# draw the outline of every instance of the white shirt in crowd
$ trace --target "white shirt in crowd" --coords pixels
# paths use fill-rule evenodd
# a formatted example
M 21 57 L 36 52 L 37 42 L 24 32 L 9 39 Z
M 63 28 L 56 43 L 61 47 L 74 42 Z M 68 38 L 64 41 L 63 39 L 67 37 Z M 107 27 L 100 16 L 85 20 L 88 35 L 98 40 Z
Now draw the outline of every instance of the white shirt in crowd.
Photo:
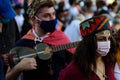
M 20 15 L 16 15 L 15 18 L 18 28 L 19 32 L 21 32 L 22 31 L 22 27 L 24 22 L 24 18 L 22 14 Z
M 71 41 L 72 42 L 81 41 L 82 39 L 82 35 L 81 37 L 79 26 L 80 28 L 80 20 L 73 20 L 70 25 L 67 26 L 64 32 L 68 37 Z

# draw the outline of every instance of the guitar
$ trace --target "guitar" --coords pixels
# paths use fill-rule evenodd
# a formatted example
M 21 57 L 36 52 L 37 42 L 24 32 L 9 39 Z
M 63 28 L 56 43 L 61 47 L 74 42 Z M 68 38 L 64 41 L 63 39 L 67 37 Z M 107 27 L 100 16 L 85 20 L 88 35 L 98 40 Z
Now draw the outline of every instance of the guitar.
M 47 44 L 41 43 L 36 45 L 35 48 L 35 49 L 30 48 L 26 47 L 16 47 L 10 50 L 10 56 L 9 60 L 10 58 L 10 63 L 12 63 L 17 64 L 20 60 L 24 58 L 28 58 L 32 57 L 37 56 L 41 59 L 43 60 L 47 60 L 51 58 L 54 51 L 55 52 L 63 50 L 70 48 L 72 48 L 77 47 L 80 41 L 71 43 L 63 44 L 56 46 L 48 46 Z

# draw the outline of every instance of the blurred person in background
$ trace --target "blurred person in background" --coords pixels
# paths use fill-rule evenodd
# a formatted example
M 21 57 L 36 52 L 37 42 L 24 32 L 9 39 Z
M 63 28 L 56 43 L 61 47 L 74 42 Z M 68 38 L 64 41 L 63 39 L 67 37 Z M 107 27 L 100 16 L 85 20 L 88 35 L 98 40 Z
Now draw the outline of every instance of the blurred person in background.
M 103 0 L 98 0 L 96 1 L 97 11 L 95 12 L 95 16 L 97 16 L 101 15 L 105 16 L 109 18 L 109 21 L 108 21 L 110 25 L 111 29 L 113 25 L 112 24 L 112 19 L 114 19 L 110 16 L 108 7 L 105 1 Z
M 89 0 L 90 1 L 86 0 L 84 3 L 84 8 L 83 6 L 84 10 L 84 15 L 86 19 L 92 18 L 94 16 L 94 12 L 98 11 L 97 10 L 97 8 L 94 4 L 93 6 L 93 2 Z
M 98 0 L 96 1 L 97 11 L 95 12 L 95 16 L 103 14 L 109 14 L 108 9 L 108 8 L 105 1 L 103 0 Z
M 82 35 L 80 33 L 79 27 L 80 23 L 84 21 L 85 19 L 84 15 L 80 14 L 77 16 L 76 16 L 66 28 L 64 32 L 68 37 L 71 41 L 72 42 L 81 41 L 82 39 Z
M 19 35 L 18 33 L 19 40 L 21 36 L 21 33 L 24 21 L 24 17 L 22 13 L 21 14 L 22 7 L 23 9 L 22 5 L 18 4 L 15 4 L 13 7 L 16 13 L 15 20 L 17 24 Z
M 118 10 L 118 5 L 117 1 L 112 2 L 114 3 L 108 5 L 109 11 L 110 16 L 113 18 L 115 17 Z
M 114 17 L 113 22 L 113 27 L 112 28 L 114 32 L 118 32 L 116 31 L 120 30 L 120 14 L 118 14 Z
M 7 70 L 8 62 L 8 54 L 10 50 L 13 46 L 15 43 L 15 38 L 16 40 L 15 34 L 16 36 L 15 29 L 16 31 L 15 25 L 15 21 L 13 20 L 16 14 L 15 13 L 11 6 L 10 1 L 8 0 L 0 0 L 0 80 L 5 80 L 6 68 Z
M 24 0 L 24 2 L 23 9 L 21 9 L 25 12 L 23 13 L 22 13 L 24 17 L 24 22 L 22 27 L 21 36 L 22 38 L 32 27 L 33 23 L 31 19 L 27 13 L 28 5 L 33 1 L 31 0 L 27 0 L 29 1 Z
M 61 26 L 61 30 L 64 31 L 66 22 L 66 17 L 68 13 L 68 12 L 65 8 L 65 3 L 66 2 L 62 1 L 58 3 L 58 9 L 56 11 L 56 16 L 61 23 L 62 25 Z M 59 27 L 60 27 L 60 26 L 59 25 Z
M 78 2 L 77 4 L 77 0 L 69 0 L 70 7 L 68 11 L 68 15 L 67 18 L 66 16 L 67 20 L 66 26 L 69 25 L 72 20 L 77 16 L 78 16 L 81 10 L 81 8 L 79 4 Z

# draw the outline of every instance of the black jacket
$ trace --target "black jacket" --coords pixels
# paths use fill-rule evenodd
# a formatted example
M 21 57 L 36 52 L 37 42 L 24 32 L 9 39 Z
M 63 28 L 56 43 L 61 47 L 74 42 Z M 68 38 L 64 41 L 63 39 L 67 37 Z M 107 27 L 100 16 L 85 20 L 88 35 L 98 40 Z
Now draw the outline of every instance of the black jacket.
M 10 22 L 6 24 L 3 24 L 2 31 L 1 33 L 0 31 L 0 54 L 8 53 L 13 46 L 15 45 L 15 41 L 19 39 L 19 35 L 17 26 L 15 20 L 13 19 L 14 20 L 10 20 Z

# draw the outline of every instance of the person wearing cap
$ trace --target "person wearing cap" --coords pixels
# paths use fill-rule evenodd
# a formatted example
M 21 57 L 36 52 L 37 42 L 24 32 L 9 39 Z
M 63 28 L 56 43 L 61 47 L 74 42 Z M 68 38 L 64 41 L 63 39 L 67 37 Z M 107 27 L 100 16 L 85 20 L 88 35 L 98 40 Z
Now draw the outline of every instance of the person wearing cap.
M 21 12 L 22 8 L 23 10 L 23 6 L 19 4 L 17 4 L 13 6 L 14 9 L 16 13 L 15 20 L 17 24 L 18 30 L 20 35 L 19 39 L 21 36 L 21 34 L 24 22 L 24 17 L 22 13 Z
M 20 46 L 21 47 L 27 47 L 35 49 L 34 47 L 38 44 L 41 43 L 47 44 L 50 46 L 55 46 L 63 44 L 70 43 L 70 41 L 66 35 L 61 30 L 57 30 L 57 26 L 58 20 L 56 19 L 54 6 L 54 2 L 51 0 L 33 0 L 33 1 L 28 8 L 27 13 L 28 11 L 29 16 L 32 18 L 33 22 L 33 27 L 32 29 L 28 31 L 28 33 L 21 38 L 16 44 L 16 47 Z M 43 57 L 41 56 L 37 56 L 34 58 L 26 58 L 22 59 L 19 63 L 14 66 L 12 67 L 14 68 L 9 68 L 9 69 L 6 75 L 6 80 L 16 80 L 21 73 L 23 73 L 23 80 L 57 80 L 59 73 L 61 69 L 65 68 L 67 62 L 66 60 L 66 56 L 71 56 L 74 50 L 75 49 L 72 48 L 68 49 L 55 52 L 50 59 L 45 60 L 38 57 Z M 29 54 L 28 52 L 27 54 Z
M 80 30 L 82 37 L 83 35 L 83 39 L 79 44 L 79 45 L 76 50 L 75 54 L 73 55 L 73 59 L 71 63 L 64 69 L 60 72 L 58 80 L 116 80 L 114 76 L 114 64 L 115 60 L 114 53 L 116 49 L 115 48 L 115 44 L 111 34 L 111 32 L 109 28 L 108 18 L 104 16 L 97 16 L 86 20 L 80 24 Z
M 15 35 L 14 31 L 15 33 L 14 29 L 15 31 L 14 25 L 15 25 L 13 20 L 12 20 L 15 16 L 16 15 L 13 9 L 12 8 L 9 0 L 0 0 L 0 80 L 5 80 L 5 75 L 4 75 L 6 71 L 5 71 L 7 67 L 6 65 L 8 65 L 8 54 L 10 50 L 13 46 L 15 42 Z

